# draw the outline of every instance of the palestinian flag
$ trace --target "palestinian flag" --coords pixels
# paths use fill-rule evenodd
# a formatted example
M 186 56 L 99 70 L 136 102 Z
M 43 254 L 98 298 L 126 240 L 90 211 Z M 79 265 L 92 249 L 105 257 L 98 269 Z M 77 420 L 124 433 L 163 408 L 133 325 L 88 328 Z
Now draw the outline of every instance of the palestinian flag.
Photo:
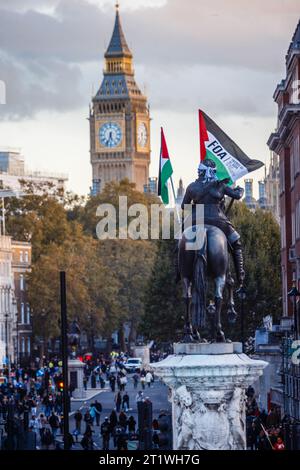
M 210 118 L 206 115 L 203 111 L 199 110 L 199 122 L 200 144 L 200 161 L 202 161 L 206 158 L 214 161 L 216 165 L 218 179 L 221 180 L 226 178 L 230 179 L 229 186 L 237 180 L 247 174 L 258 169 L 264 165 L 261 161 L 250 159 L 228 135 Z
M 160 162 L 159 167 L 158 190 L 158 195 L 161 196 L 162 201 L 165 205 L 169 204 L 169 199 L 168 182 L 173 172 L 172 166 L 170 160 L 167 146 L 163 130 L 161 127 L 161 139 Z

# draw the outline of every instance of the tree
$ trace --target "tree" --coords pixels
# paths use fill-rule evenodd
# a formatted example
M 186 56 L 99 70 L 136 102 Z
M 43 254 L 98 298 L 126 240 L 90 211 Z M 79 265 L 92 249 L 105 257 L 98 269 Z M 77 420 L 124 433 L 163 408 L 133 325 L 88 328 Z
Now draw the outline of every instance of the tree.
M 176 285 L 176 277 L 174 265 L 174 251 L 177 240 L 160 240 L 156 243 L 158 245 L 156 258 L 145 294 L 145 313 L 141 321 L 140 331 L 144 334 L 146 338 L 162 342 L 174 341 L 181 338 L 184 322 L 184 306 L 181 297 L 181 293 L 180 284 Z
M 50 245 L 46 253 L 42 254 L 34 264 L 28 278 L 28 289 L 29 300 L 33 313 L 33 325 L 35 335 L 43 337 L 45 345 L 48 339 L 58 337 L 60 333 L 60 308 L 59 271 L 66 271 L 67 279 L 67 296 L 68 322 L 77 319 L 82 330 L 94 335 L 105 334 L 105 325 L 111 322 L 111 314 L 117 310 L 117 282 L 113 275 L 95 255 L 96 249 L 94 240 L 78 232 L 59 246 L 55 244 Z
M 279 320 L 282 311 L 281 298 L 280 252 L 280 230 L 279 226 L 271 212 L 258 209 L 254 212 L 250 211 L 244 203 L 236 203 L 233 208 L 230 218 L 241 236 L 245 261 L 245 269 L 246 273 L 245 284 L 247 295 L 245 302 L 245 331 L 247 335 L 253 335 L 256 328 L 262 324 L 263 317 L 270 314 L 275 322 Z M 240 332 L 236 325 L 228 328 L 232 339 L 240 339 Z M 237 301 L 237 308 L 240 313 L 240 306 L 238 298 Z

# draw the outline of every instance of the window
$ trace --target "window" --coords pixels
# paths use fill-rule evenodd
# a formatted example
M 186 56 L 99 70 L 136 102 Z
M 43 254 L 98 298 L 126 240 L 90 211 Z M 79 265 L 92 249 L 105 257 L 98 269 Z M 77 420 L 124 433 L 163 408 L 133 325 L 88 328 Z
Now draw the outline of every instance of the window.
M 281 247 L 283 250 L 286 246 L 286 233 L 285 220 L 286 220 L 285 216 L 282 216 L 281 219 L 280 227 L 281 233 Z
M 28 263 L 29 259 L 28 252 L 27 250 L 25 253 L 25 262 Z
M 30 307 L 28 303 L 26 306 L 26 314 L 27 320 L 26 322 L 29 326 L 30 324 Z
M 20 275 L 20 290 L 23 291 L 25 290 L 25 284 L 24 275 Z
M 20 251 L 20 262 L 23 262 L 23 251 Z
M 21 324 L 24 324 L 25 322 L 25 313 L 24 304 L 22 301 L 21 306 Z
M 295 216 L 295 212 L 292 212 L 291 216 L 292 228 L 292 245 L 295 245 L 296 237 L 296 229 Z
M 295 221 L 295 236 L 296 240 L 300 239 L 300 199 L 296 204 Z
M 25 340 L 24 336 L 22 336 L 21 341 L 21 353 L 25 354 L 23 353 L 25 353 Z
M 29 356 L 31 351 L 31 346 L 30 337 L 28 337 L 27 340 L 27 352 Z

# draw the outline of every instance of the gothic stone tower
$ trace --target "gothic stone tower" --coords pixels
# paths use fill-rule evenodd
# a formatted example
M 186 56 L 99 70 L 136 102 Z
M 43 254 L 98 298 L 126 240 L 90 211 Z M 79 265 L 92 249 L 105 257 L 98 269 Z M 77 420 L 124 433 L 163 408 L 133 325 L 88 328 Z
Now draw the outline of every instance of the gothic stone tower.
M 99 90 L 92 100 L 92 105 L 90 111 L 90 149 L 93 179 L 92 194 L 100 193 L 108 181 L 119 181 L 126 178 L 135 183 L 138 190 L 143 191 L 144 185 L 148 183 L 150 158 L 150 117 L 147 99 L 141 92 L 135 81 L 133 66 L 133 56 L 128 46 L 121 26 L 119 13 L 117 4 L 115 24 L 112 37 L 105 55 L 105 64 L 104 77 Z

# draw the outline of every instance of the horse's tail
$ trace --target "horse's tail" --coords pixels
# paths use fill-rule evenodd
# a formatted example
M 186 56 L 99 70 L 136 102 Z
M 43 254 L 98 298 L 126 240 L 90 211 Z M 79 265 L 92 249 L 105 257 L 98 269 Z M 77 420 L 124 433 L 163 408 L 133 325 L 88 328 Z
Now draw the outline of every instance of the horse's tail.
M 192 325 L 202 329 L 205 325 L 206 315 L 206 291 L 207 283 L 206 268 L 207 264 L 206 257 L 206 242 L 205 245 L 205 250 L 196 253 L 194 265 L 193 285 L 192 292 L 192 304 L 191 309 L 192 321 Z

